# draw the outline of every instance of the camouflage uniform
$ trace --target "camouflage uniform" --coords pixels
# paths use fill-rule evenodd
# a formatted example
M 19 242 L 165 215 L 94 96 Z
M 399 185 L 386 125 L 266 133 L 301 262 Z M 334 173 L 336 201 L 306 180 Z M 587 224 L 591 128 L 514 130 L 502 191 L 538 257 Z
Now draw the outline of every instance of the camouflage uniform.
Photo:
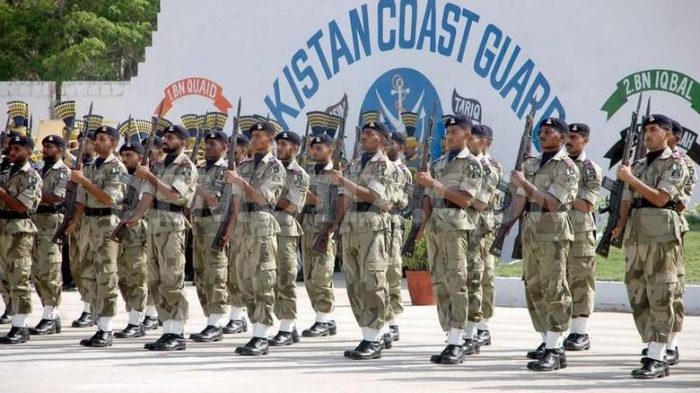
M 61 275 L 62 251 L 60 246 L 52 242 L 52 238 L 64 218 L 58 206 L 40 204 L 34 217 L 34 221 L 38 231 L 35 240 L 33 251 L 32 278 L 36 289 L 44 307 L 50 306 L 55 309 L 60 305 L 61 299 L 62 280 Z M 54 165 L 48 168 L 43 174 L 43 182 L 42 194 L 51 194 L 61 198 L 65 197 L 67 183 L 70 177 L 70 169 L 59 159 Z
M 80 295 L 82 301 L 89 307 L 89 299 L 87 289 L 83 283 L 82 278 L 82 271 L 84 270 L 82 258 L 83 253 L 80 246 L 85 244 L 81 237 L 80 224 L 79 222 L 76 231 L 69 235 L 68 236 L 69 258 L 69 267 L 73 281 Z M 86 167 L 94 162 L 94 158 L 83 165 Z
M 81 220 L 79 233 L 81 255 L 80 260 L 81 270 L 81 279 L 91 306 L 91 313 L 94 318 L 108 318 L 116 316 L 116 306 L 118 294 L 117 285 L 117 260 L 119 249 L 119 244 L 107 238 L 120 222 L 116 206 L 120 205 L 125 195 L 125 186 L 122 180 L 122 176 L 126 171 L 125 166 L 111 153 L 98 168 L 96 160 L 85 167 L 84 172 L 85 177 L 111 197 L 113 205 L 104 205 L 81 185 L 78 189 L 77 202 L 85 206 L 85 210 Z M 111 331 L 103 325 L 98 325 L 101 331 Z
M 225 313 L 227 312 L 228 296 L 227 282 L 228 278 L 228 247 L 224 247 L 220 252 L 211 248 L 222 218 L 222 212 L 218 208 L 208 206 L 202 197 L 195 196 L 192 213 L 193 227 L 193 245 L 195 280 L 197 294 L 205 316 L 218 320 L 214 323 L 213 319 L 208 325 L 217 326 L 221 323 Z M 224 187 L 223 175 L 227 167 L 226 159 L 220 158 L 209 169 L 205 164 L 199 167 L 198 182 L 207 192 L 221 199 Z
M 10 209 L 0 201 L 0 287 L 3 293 L 7 294 L 5 306 L 13 316 L 13 321 L 18 316 L 32 313 L 30 279 L 32 260 L 32 250 L 35 236 L 37 229 L 33 221 L 29 218 L 29 214 L 22 214 Z M 29 163 L 26 163 L 13 174 L 9 168 L 4 172 L 0 174 L 0 183 L 5 191 L 20 202 L 28 209 L 28 213 L 33 213 L 37 208 L 41 199 L 42 181 L 40 175 L 33 169 Z
M 267 331 L 273 322 L 274 291 L 276 280 L 277 235 L 281 230 L 272 213 L 272 209 L 282 192 L 285 182 L 285 171 L 281 162 L 268 152 L 255 165 L 255 159 L 248 159 L 240 164 L 238 172 L 251 186 L 262 193 L 268 204 L 263 207 L 247 199 L 239 186 L 233 184 L 233 194 L 241 199 L 241 207 L 233 237 L 233 261 L 235 265 L 238 286 L 250 320 L 255 324 L 254 336 L 267 339 Z
M 437 299 L 437 309 L 440 324 L 444 332 L 450 332 L 454 329 L 461 331 L 465 328 L 468 308 L 468 256 L 469 232 L 475 229 L 475 224 L 464 209 L 443 198 L 432 189 L 428 193 L 433 208 L 425 229 L 429 264 L 433 286 Z M 471 196 L 476 196 L 482 184 L 482 166 L 466 147 L 451 160 L 446 154 L 434 161 L 431 169 L 432 177 L 449 189 L 467 193 Z M 450 342 L 449 344 L 457 345 L 462 343 Z
M 482 322 L 480 329 L 487 330 L 485 322 L 492 318 L 494 314 L 495 304 L 495 275 L 496 261 L 494 257 L 489 251 L 495 239 L 495 235 L 502 218 L 495 210 L 501 207 L 502 199 L 502 194 L 496 190 L 492 195 L 488 205 L 488 212 L 483 223 L 492 225 L 491 230 L 484 234 L 479 242 L 481 247 L 480 254 L 484 264 L 484 269 L 481 282 L 482 300 L 482 315 L 484 322 Z M 505 178 L 505 171 L 501 163 L 500 163 L 486 153 L 484 156 L 489 163 L 485 164 L 482 159 L 482 167 L 485 168 L 489 164 L 489 170 L 497 176 L 497 182 Z
M 556 198 L 562 206 L 558 211 L 550 212 L 529 198 L 523 222 L 522 242 L 523 246 L 523 264 L 526 299 L 531 319 L 535 330 L 540 333 L 551 332 L 561 333 L 568 329 L 571 307 L 571 296 L 566 277 L 566 263 L 571 243 L 574 239 L 573 227 L 567 211 L 571 208 L 576 195 L 579 178 L 579 172 L 575 164 L 568 156 L 563 149 L 541 166 L 541 157 L 528 157 L 522 166 L 527 180 L 541 192 L 545 192 Z M 517 195 L 527 196 L 523 189 L 518 188 Z
M 297 252 L 299 239 L 303 234 L 301 226 L 295 216 L 283 210 L 275 208 L 274 216 L 280 227 L 280 231 L 277 236 L 277 279 L 275 287 L 275 299 L 274 310 L 275 314 L 285 325 L 297 319 L 296 279 L 297 273 Z M 285 199 L 300 213 L 304 205 L 309 185 L 309 176 L 295 160 L 286 165 L 286 178 L 284 188 L 279 199 Z M 283 331 L 291 331 L 280 328 Z
M 622 199 L 632 203 L 632 209 L 626 225 L 624 240 L 626 263 L 625 283 L 636 326 L 644 342 L 667 343 L 673 328 L 675 316 L 673 301 L 678 283 L 677 267 L 681 256 L 681 228 L 679 215 L 669 203 L 669 207 L 653 207 L 636 192 L 626 185 Z M 674 153 L 667 147 L 649 166 L 645 157 L 633 164 L 632 173 L 646 184 L 669 195 L 671 202 L 678 197 L 688 174 L 686 166 L 680 154 Z
M 391 205 L 391 192 L 395 168 L 381 151 L 373 155 L 363 167 L 362 160 L 352 162 L 345 176 L 349 180 L 358 185 L 367 188 L 377 196 L 374 204 L 366 203 L 358 199 L 346 189 L 340 188 L 340 194 L 348 198 L 350 207 L 341 224 L 343 263 L 349 300 L 355 318 L 362 329 L 366 341 L 375 341 L 385 324 L 389 296 L 386 275 L 389 259 L 390 237 L 390 217 L 388 211 Z
M 395 165 L 392 195 L 391 199 L 393 204 L 390 212 L 391 228 L 391 238 L 389 250 L 389 260 L 387 274 L 387 280 L 389 288 L 389 307 L 387 307 L 387 315 L 386 319 L 390 324 L 395 325 L 395 317 L 403 312 L 403 308 L 401 296 L 402 270 L 402 262 L 401 249 L 403 245 L 403 228 L 404 220 L 401 214 L 402 210 L 408 205 L 408 200 L 409 196 L 405 191 L 405 185 L 412 182 L 412 178 L 411 173 L 407 166 L 399 159 L 391 163 Z
M 153 195 L 154 203 L 147 216 L 147 268 L 148 290 L 152 296 L 160 318 L 163 322 L 174 321 L 184 324 L 188 317 L 188 303 L 184 287 L 185 243 L 186 232 L 190 225 L 183 214 L 184 208 L 190 206 L 195 191 L 198 174 L 195 166 L 182 151 L 167 167 L 164 159 L 153 166 L 153 173 L 162 182 L 171 186 L 180 196 L 174 201 L 169 200 L 149 183 L 145 183 L 144 194 Z M 164 333 L 182 334 L 181 331 L 169 331 Z
M 567 262 L 567 278 L 572 298 L 572 318 L 589 315 L 593 312 L 595 299 L 596 261 L 595 257 L 596 239 L 596 225 L 593 212 L 587 213 L 572 208 L 568 213 L 574 232 L 574 240 L 571 244 Z M 584 201 L 595 207 L 597 202 L 603 176 L 601 168 L 593 162 L 586 158 L 585 152 L 580 154 L 575 160 L 580 176 L 576 198 Z
M 325 224 L 334 219 L 327 215 L 326 209 L 329 203 L 328 198 L 328 189 L 330 185 L 326 175 L 333 167 L 333 163 L 329 163 L 318 172 L 313 167 L 309 172 L 310 191 L 319 199 L 319 203 L 313 207 L 309 205 L 304 209 L 303 224 L 304 233 L 302 249 L 304 282 L 313 309 L 317 314 L 316 322 L 330 323 L 330 315 L 334 310 L 335 297 L 334 292 L 333 274 L 336 250 L 336 244 L 333 237 L 329 237 L 328 248 L 324 254 L 313 251 L 313 246 Z

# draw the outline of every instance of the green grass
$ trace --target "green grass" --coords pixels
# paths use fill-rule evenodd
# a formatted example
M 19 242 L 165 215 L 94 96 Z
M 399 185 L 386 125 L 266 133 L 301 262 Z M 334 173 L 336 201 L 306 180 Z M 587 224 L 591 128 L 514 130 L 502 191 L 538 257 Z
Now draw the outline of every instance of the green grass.
M 684 252 L 686 276 L 686 282 L 696 284 L 700 283 L 700 224 L 696 221 L 691 221 L 691 230 L 685 236 Z M 624 277 L 625 265 L 624 257 L 621 250 L 612 247 L 608 259 L 597 256 L 597 279 L 605 281 L 623 281 Z M 522 264 L 519 262 L 504 266 L 499 266 L 496 271 L 497 276 L 510 277 L 522 277 Z

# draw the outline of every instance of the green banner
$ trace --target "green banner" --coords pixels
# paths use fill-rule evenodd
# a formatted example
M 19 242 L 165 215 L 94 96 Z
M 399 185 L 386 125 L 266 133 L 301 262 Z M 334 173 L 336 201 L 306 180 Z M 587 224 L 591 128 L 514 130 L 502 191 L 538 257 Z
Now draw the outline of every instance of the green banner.
M 682 73 L 669 70 L 658 69 L 642 71 L 628 75 L 616 84 L 617 88 L 606 101 L 601 109 L 607 113 L 608 121 L 627 101 L 627 97 L 641 92 L 652 90 L 663 91 L 677 95 L 685 99 L 690 102 L 693 109 L 700 114 L 700 84 L 692 78 Z

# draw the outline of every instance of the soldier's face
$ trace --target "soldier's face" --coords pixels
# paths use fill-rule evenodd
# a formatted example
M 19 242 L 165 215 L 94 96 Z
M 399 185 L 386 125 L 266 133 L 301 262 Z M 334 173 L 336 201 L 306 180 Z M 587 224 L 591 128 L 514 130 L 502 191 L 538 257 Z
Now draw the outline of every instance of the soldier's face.
M 644 140 L 646 148 L 650 151 L 657 151 L 663 149 L 667 146 L 667 139 L 672 135 L 671 131 L 664 128 L 660 127 L 656 124 L 652 124 L 645 126 L 644 131 L 645 136 Z
M 60 148 L 52 143 L 46 143 L 42 144 L 42 156 L 45 158 L 53 159 L 57 159 L 63 155 L 63 149 Z
M 155 148 L 152 148 L 149 155 L 149 159 L 150 163 L 154 163 L 160 161 L 163 152 L 161 148 L 153 147 Z
M 272 144 L 273 138 L 272 134 L 268 132 L 264 131 L 253 131 L 251 140 L 250 144 L 252 149 L 255 153 L 266 153 L 269 149 Z
M 478 155 L 482 153 L 484 145 L 486 140 L 480 137 L 473 135 L 467 141 L 467 146 L 471 153 L 475 155 Z
M 163 139 L 163 145 L 162 149 L 165 153 L 170 154 L 178 152 L 182 149 L 185 142 L 174 134 L 169 132 L 164 134 Z
M 405 155 L 409 157 L 411 157 L 416 154 L 416 148 L 411 146 L 412 147 L 406 147 L 405 150 Z
M 129 169 L 135 169 L 140 163 L 141 159 L 141 155 L 133 151 L 123 151 L 121 154 L 121 159 L 125 166 Z
M 325 162 L 329 161 L 332 155 L 333 151 L 333 146 L 323 143 L 315 143 L 311 148 L 311 155 L 313 160 L 317 162 Z
M 566 143 L 565 147 L 569 155 L 579 155 L 583 150 L 589 139 L 579 134 L 574 132 L 570 132 L 565 138 Z
M 563 141 L 563 135 L 556 129 L 552 127 L 548 126 L 544 126 L 540 128 L 540 129 L 538 138 L 541 146 L 544 151 L 549 151 L 556 150 L 560 149 Z
M 277 143 L 277 157 L 281 160 L 290 160 L 294 156 L 295 156 L 298 150 L 298 146 L 294 144 L 284 140 L 278 140 Z
M 471 135 L 471 131 L 469 128 L 453 125 L 455 126 L 448 126 L 446 130 L 445 138 L 447 143 L 447 147 L 451 150 L 462 149 L 467 146 L 467 142 Z
M 94 141 L 93 140 L 88 138 L 85 142 L 84 147 L 85 145 L 85 154 L 89 156 L 93 156 L 95 153 L 94 145 Z
M 681 138 L 681 134 L 672 133 L 670 137 L 669 136 L 668 141 L 667 143 L 670 148 L 674 149 L 678 143 L 679 143 Z
M 385 137 L 378 132 L 367 128 L 362 131 L 361 136 L 361 142 L 363 150 L 370 152 L 374 152 L 378 151 L 381 146 L 385 144 Z
M 96 136 L 94 144 L 94 149 L 97 154 L 101 156 L 105 156 L 110 154 L 116 146 L 116 141 L 112 138 L 106 134 L 101 133 Z
M 205 143 L 205 156 L 207 160 L 217 160 L 224 156 L 227 146 L 222 142 L 218 140 L 207 140 Z
M 32 153 L 31 149 L 17 145 L 10 145 L 8 154 L 11 162 L 16 165 L 22 165 L 27 162 Z
M 247 151 L 247 146 L 241 145 L 237 145 L 236 148 L 236 160 L 239 161 L 245 158 Z

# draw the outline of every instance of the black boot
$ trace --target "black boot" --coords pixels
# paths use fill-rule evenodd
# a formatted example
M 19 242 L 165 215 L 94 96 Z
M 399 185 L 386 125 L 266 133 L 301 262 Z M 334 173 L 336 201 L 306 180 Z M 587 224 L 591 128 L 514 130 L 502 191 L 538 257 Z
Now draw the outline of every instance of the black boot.
M 161 336 L 158 340 L 152 343 L 148 343 L 144 345 L 145 349 L 153 351 L 171 351 L 186 350 L 186 343 L 183 335 L 179 334 L 170 333 L 166 333 Z
M 222 329 L 224 334 L 236 334 L 240 333 L 247 332 L 247 323 L 245 319 L 239 320 L 229 320 L 228 324 Z
M 114 336 L 117 338 L 137 338 L 142 337 L 146 335 L 146 330 L 143 324 L 136 325 L 128 324 L 123 330 L 115 333 Z
M 144 326 L 145 330 L 154 330 L 158 329 L 159 325 L 158 320 L 156 317 L 145 316 L 143 321 L 142 324 Z
M 60 318 L 58 317 L 55 319 L 43 319 L 38 323 L 36 327 L 29 329 L 31 335 L 43 335 L 56 334 L 60 333 L 62 328 Z
M 26 343 L 30 339 L 30 335 L 28 327 L 20 327 L 12 326 L 10 330 L 6 336 L 0 337 L 0 344 L 19 344 Z
M 269 346 L 287 346 L 296 343 L 300 342 L 299 334 L 296 328 L 291 332 L 279 331 L 273 338 L 269 340 Z
M 384 349 L 391 349 L 393 346 L 393 341 L 394 341 L 392 336 L 391 333 L 385 333 L 384 335 L 383 333 L 381 340 L 383 350 Z
M 10 313 L 9 312 L 6 306 L 6 309 L 4 313 L 0 317 L 0 324 L 9 324 L 12 322 Z
M 253 337 L 245 346 L 237 348 L 236 352 L 243 356 L 260 356 L 268 354 L 269 346 L 267 338 Z
M 491 336 L 489 330 L 477 330 L 477 341 L 479 344 L 479 346 L 486 346 L 491 345 Z
M 307 337 L 319 337 L 336 335 L 337 331 L 337 328 L 334 322 L 315 322 L 310 328 L 306 329 L 302 332 L 302 336 Z
M 92 336 L 88 339 L 84 339 L 80 341 L 80 345 L 88 347 L 111 347 L 113 340 L 113 336 L 112 332 L 106 332 L 99 330 Z
M 196 342 L 217 342 L 223 340 L 223 329 L 219 327 L 208 325 L 201 332 L 190 335 L 190 339 Z
M 92 314 L 87 312 L 83 312 L 80 317 L 72 322 L 72 327 L 77 328 L 83 328 L 90 327 L 95 325 L 95 323 L 93 319 Z
M 440 354 L 431 356 L 430 360 L 432 363 L 443 364 L 459 364 L 463 362 L 465 357 L 465 352 L 462 346 L 449 344 Z
M 659 361 L 648 357 L 644 357 L 641 361 L 643 365 L 641 368 L 633 370 L 631 374 L 634 378 L 641 379 L 650 379 L 661 378 L 670 375 L 668 363 Z
M 666 360 L 669 366 L 677 365 L 680 361 L 679 354 L 678 346 L 674 349 L 667 349 L 666 352 Z
M 399 327 L 398 325 L 390 325 L 389 327 L 391 335 L 392 335 L 393 341 L 398 341 L 400 340 Z
M 348 353 L 348 358 L 356 360 L 363 360 L 376 359 L 381 358 L 382 342 L 380 341 L 369 341 L 363 340 L 358 347 Z
M 480 352 L 480 347 L 477 341 L 473 339 L 465 339 L 464 342 L 463 346 L 463 350 L 465 355 L 472 355 L 479 354 Z
M 543 358 L 541 357 L 544 357 L 545 351 L 545 343 L 541 343 L 535 350 L 527 352 L 526 358 L 536 360 Z
M 562 363 L 562 357 L 565 357 L 564 350 L 560 348 L 555 349 L 545 349 L 544 356 L 540 359 L 533 361 L 527 363 L 527 368 L 534 371 L 552 371 L 567 367 L 566 366 L 566 362 Z
M 589 334 L 584 334 L 572 333 L 564 340 L 564 345 L 566 350 L 575 351 L 581 351 L 590 349 L 590 343 Z

